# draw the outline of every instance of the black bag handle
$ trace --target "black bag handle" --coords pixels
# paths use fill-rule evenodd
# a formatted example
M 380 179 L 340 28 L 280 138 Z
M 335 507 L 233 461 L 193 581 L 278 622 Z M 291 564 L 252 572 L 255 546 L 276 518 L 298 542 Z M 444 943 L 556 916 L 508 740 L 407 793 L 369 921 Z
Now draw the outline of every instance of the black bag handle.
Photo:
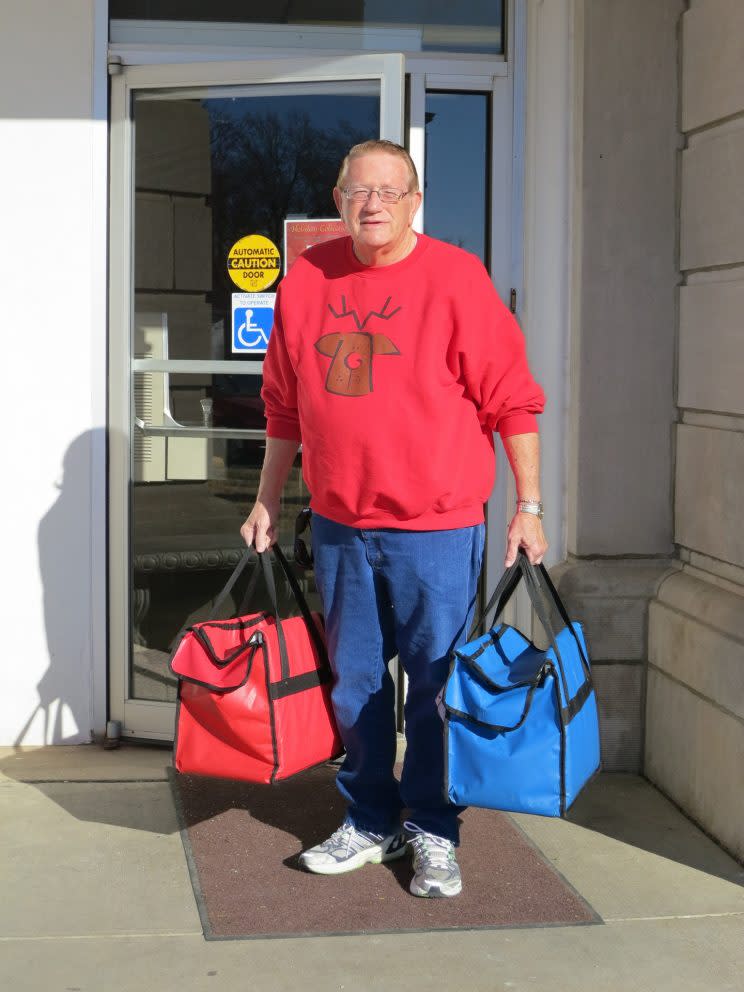
M 544 594 L 555 606 L 561 618 L 576 642 L 584 671 L 587 678 L 591 678 L 591 671 L 588 659 L 580 640 L 574 629 L 566 608 L 557 591 L 547 570 L 543 564 L 533 566 L 525 556 L 525 565 L 534 575 L 538 589 L 541 583 Z
M 238 610 L 232 613 L 233 617 L 239 616 L 248 606 L 248 602 L 253 595 L 259 575 L 263 575 L 265 585 L 268 592 L 276 625 L 279 645 L 281 674 L 283 679 L 291 677 L 286 642 L 279 614 L 277 592 L 272 568 L 266 552 L 255 552 L 258 558 L 259 568 L 255 569 Z M 217 617 L 222 606 L 253 555 L 251 547 L 246 549 L 225 585 L 215 600 L 211 610 L 213 617 Z M 178 635 L 178 642 L 190 625 L 186 625 Z M 281 560 L 286 573 L 289 569 L 282 555 Z
M 186 632 L 196 623 L 216 619 L 223 604 L 248 563 L 250 559 L 250 554 L 244 551 L 226 584 L 220 592 L 210 608 L 210 615 L 203 621 L 188 619 L 170 642 L 171 660 Z M 259 570 L 255 570 L 250 580 L 238 610 L 231 615 L 237 617 L 247 610 L 248 604 L 254 593 L 259 576 Z
M 506 607 L 518 585 L 522 576 L 518 557 L 512 565 L 504 571 L 493 593 L 478 619 L 471 629 L 470 640 L 478 634 L 485 633 L 484 625 L 488 615 L 495 606 L 496 610 L 494 617 L 494 623 Z
M 561 618 L 576 642 L 579 651 L 579 655 L 586 680 L 591 680 L 590 666 L 580 640 L 574 629 L 565 607 L 544 565 L 535 566 L 529 561 L 524 550 L 520 548 L 515 562 L 505 571 L 473 630 L 475 632 L 481 628 L 488 614 L 495 606 L 494 625 L 507 605 L 519 583 L 523 577 L 533 607 L 554 651 L 566 701 L 571 701 L 563 664 L 555 633 L 545 605 L 543 596 L 553 602 Z
M 246 551 L 242 555 L 237 565 L 231 574 L 226 584 L 220 592 L 211 607 L 212 619 L 217 618 L 223 604 L 246 567 L 251 558 L 250 552 Z M 233 612 L 232 616 L 239 616 L 247 610 L 247 606 L 255 591 L 259 576 L 259 569 L 254 571 L 237 611 Z
M 256 587 L 259 575 L 263 576 L 276 623 L 277 635 L 279 644 L 281 675 L 284 680 L 291 676 L 286 641 L 279 612 L 277 591 L 269 552 L 256 552 L 251 548 L 246 548 L 235 568 L 215 600 L 211 609 L 212 619 L 217 617 L 222 606 L 255 553 L 260 567 L 255 569 L 239 607 L 232 617 L 241 615 L 246 612 Z M 317 652 L 321 667 L 331 671 L 324 639 L 315 622 L 304 595 L 294 574 L 278 544 L 272 549 L 283 571 Z M 192 624 L 187 622 L 181 629 L 172 643 L 175 651 L 181 639 Z
M 550 643 L 554 651 L 565 699 L 567 706 L 570 701 L 570 696 L 564 667 L 553 626 L 541 595 L 541 587 L 536 575 L 535 568 L 527 559 L 526 555 L 522 554 L 522 572 L 532 605 L 548 637 Z
M 295 575 L 278 544 L 273 547 L 274 553 L 281 566 L 308 630 L 310 636 L 316 648 L 322 666 L 330 671 L 330 664 L 324 638 L 319 630 Z M 276 596 L 273 574 L 267 552 L 259 553 L 274 609 L 278 632 L 281 624 Z M 283 677 L 290 677 L 288 664 L 286 673 Z M 283 641 L 283 631 L 280 636 Z

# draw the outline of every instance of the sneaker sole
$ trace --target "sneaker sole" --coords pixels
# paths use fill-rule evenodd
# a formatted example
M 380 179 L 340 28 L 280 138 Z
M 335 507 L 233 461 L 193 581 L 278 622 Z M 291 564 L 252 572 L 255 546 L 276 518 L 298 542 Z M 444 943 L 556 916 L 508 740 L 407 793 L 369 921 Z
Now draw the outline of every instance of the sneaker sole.
M 315 874 L 330 875 L 342 874 L 356 870 L 367 864 L 377 864 L 398 859 L 404 856 L 407 852 L 407 845 L 403 844 L 399 849 L 389 853 L 384 853 L 380 847 L 372 848 L 359 852 L 353 857 L 341 862 L 322 864 L 316 864 L 308 863 L 301 854 L 299 860 L 300 865 L 308 871 Z
M 414 878 L 410 885 L 410 892 L 417 897 L 430 898 L 447 898 L 456 896 L 460 894 L 462 890 L 462 883 L 458 886 L 446 891 L 438 886 L 431 886 L 427 889 L 423 889 L 416 883 Z

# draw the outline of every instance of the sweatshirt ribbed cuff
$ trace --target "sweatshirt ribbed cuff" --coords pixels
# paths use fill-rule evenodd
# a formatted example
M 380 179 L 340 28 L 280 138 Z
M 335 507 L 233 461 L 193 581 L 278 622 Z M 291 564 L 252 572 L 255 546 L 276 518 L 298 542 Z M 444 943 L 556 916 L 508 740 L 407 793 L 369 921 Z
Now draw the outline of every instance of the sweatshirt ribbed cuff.
M 267 418 L 266 433 L 268 437 L 283 440 L 288 440 L 300 442 L 302 439 L 298 420 L 276 416 L 271 416 Z
M 536 416 L 531 413 L 519 413 L 502 418 L 499 422 L 497 428 L 502 439 L 515 435 L 533 433 L 538 433 L 538 424 Z

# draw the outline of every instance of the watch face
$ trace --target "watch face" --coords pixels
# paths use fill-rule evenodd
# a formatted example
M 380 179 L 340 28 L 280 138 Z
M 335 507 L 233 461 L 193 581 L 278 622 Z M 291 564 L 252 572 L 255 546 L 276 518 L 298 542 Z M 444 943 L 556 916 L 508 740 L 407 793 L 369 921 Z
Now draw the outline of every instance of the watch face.
M 538 518 L 542 520 L 544 515 L 544 510 L 542 502 L 534 502 L 525 500 L 518 502 L 517 506 L 518 512 L 526 512 L 538 516 Z

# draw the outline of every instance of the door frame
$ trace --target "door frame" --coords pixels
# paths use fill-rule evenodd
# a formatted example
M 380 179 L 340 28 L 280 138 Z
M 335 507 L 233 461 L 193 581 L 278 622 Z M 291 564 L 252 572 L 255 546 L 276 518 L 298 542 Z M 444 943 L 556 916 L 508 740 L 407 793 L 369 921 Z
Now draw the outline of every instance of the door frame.
M 133 228 L 134 202 L 132 96 L 134 90 L 211 88 L 216 86 L 334 82 L 365 80 L 380 81 L 380 136 L 399 143 L 404 139 L 404 55 L 394 53 L 340 57 L 263 59 L 256 62 L 211 62 L 126 66 L 115 63 L 111 92 L 109 296 L 109 588 L 109 717 L 120 724 L 122 737 L 168 740 L 172 738 L 174 703 L 134 699 L 130 692 L 131 622 L 130 504 L 132 424 L 131 394 L 134 249 Z
M 522 298 L 522 206 L 523 126 L 517 114 L 523 87 L 514 17 L 507 18 L 507 48 L 512 61 L 505 58 L 441 57 L 421 53 L 341 56 L 325 52 L 297 59 L 291 50 L 281 58 L 277 52 L 250 52 L 250 61 L 224 61 L 225 49 L 185 53 L 139 46 L 112 45 L 110 278 L 109 431 L 109 656 L 110 716 L 121 723 L 123 737 L 168 740 L 172 738 L 174 704 L 132 699 L 129 695 L 130 620 L 129 504 L 130 396 L 131 315 L 133 259 L 133 148 L 130 109 L 132 89 L 188 88 L 263 83 L 336 81 L 379 78 L 381 82 L 381 136 L 402 144 L 408 136 L 411 153 L 420 175 L 424 177 L 424 110 L 427 89 L 488 92 L 491 97 L 490 274 L 502 298 L 508 300 L 512 286 L 517 289 L 518 317 Z M 496 485 L 487 508 L 487 537 L 484 561 L 484 583 L 490 588 L 502 570 L 506 528 L 514 490 L 505 456 L 497 441 L 498 472 Z M 409 78 L 409 107 L 403 107 L 406 73 Z M 425 205 L 415 226 L 422 230 Z M 408 109 L 408 135 L 402 132 Z

